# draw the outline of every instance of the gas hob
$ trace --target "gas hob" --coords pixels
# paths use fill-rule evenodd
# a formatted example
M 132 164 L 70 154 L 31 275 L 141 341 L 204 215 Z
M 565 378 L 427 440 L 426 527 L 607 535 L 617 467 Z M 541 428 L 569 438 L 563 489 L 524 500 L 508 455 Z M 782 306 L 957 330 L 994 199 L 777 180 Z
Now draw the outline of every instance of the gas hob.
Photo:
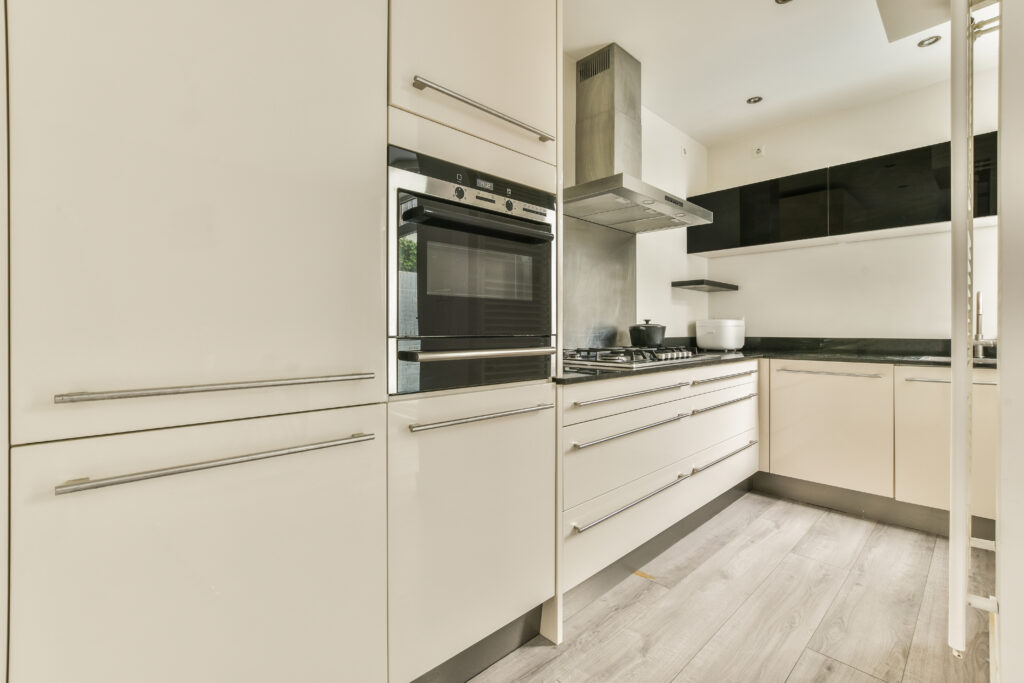
M 683 364 L 712 359 L 721 358 L 722 354 L 703 353 L 684 347 L 611 347 L 607 348 L 582 348 L 563 351 L 563 365 L 566 369 L 591 368 L 634 370 L 641 368 Z

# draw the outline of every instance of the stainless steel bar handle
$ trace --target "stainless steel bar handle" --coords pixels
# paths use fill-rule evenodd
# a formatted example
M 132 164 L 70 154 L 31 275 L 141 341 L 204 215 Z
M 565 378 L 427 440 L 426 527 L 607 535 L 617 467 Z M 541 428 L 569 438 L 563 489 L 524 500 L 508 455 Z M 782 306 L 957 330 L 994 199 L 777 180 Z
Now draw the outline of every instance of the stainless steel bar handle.
M 594 521 L 584 525 L 573 524 L 572 528 L 577 533 L 582 533 L 635 506 L 666 490 L 691 477 L 692 473 L 686 474 L 679 474 L 675 480 L 616 510 Z
M 855 377 L 866 378 L 882 378 L 882 374 L 868 373 L 858 373 L 838 372 L 828 371 L 806 370 L 784 368 L 780 368 L 776 371 L 781 372 L 799 374 L 824 375 L 829 376 Z
M 712 467 L 727 459 L 732 457 L 750 448 L 759 442 L 756 440 L 751 440 L 745 445 L 710 462 L 701 466 L 692 468 L 692 474 L 696 474 Z
M 581 407 L 598 404 L 606 402 L 649 394 L 681 388 L 691 385 L 691 382 L 687 381 L 670 385 L 618 395 L 584 401 L 578 401 L 574 402 L 575 406 Z
M 54 395 L 54 403 L 58 404 L 117 399 L 162 396 L 196 393 L 299 385 L 375 379 L 375 372 L 300 378 L 254 381 L 152 388 L 144 389 L 65 393 Z
M 399 359 L 414 362 L 432 362 L 500 358 L 543 356 L 553 355 L 556 351 L 556 347 L 537 347 L 531 348 L 496 349 L 447 351 L 419 351 L 411 350 L 399 352 Z
M 697 385 L 720 381 L 754 374 L 758 371 L 755 369 L 747 371 L 710 378 L 697 380 L 693 381 L 693 385 Z
M 905 381 L 910 382 L 933 383 L 951 384 L 951 379 L 932 378 L 910 377 L 905 379 Z M 971 384 L 985 386 L 998 386 L 998 382 L 992 381 L 975 381 Z
M 454 99 L 491 115 L 534 134 L 543 142 L 554 141 L 554 136 L 497 110 L 431 81 L 416 75 L 413 79 L 412 85 L 421 90 L 429 88 L 446 95 Z
M 510 416 L 542 411 L 555 408 L 554 404 L 543 404 L 537 406 L 493 413 L 432 423 L 422 424 L 415 424 L 408 426 L 411 432 L 419 432 L 478 422 L 481 421 L 502 418 Z
M 684 419 L 691 416 L 693 412 L 689 413 L 682 413 L 667 419 L 645 425 L 606 437 L 583 443 L 574 442 L 572 445 L 574 449 L 583 449 L 640 432 Z
M 759 395 L 756 393 L 752 393 L 745 396 L 709 406 L 693 410 L 691 414 L 695 415 L 708 412 L 753 398 Z
M 70 480 L 54 487 L 54 495 L 60 495 L 118 485 L 185 473 L 198 471 L 311 451 L 374 440 L 376 435 L 358 433 L 346 438 L 268 451 L 193 463 L 97 479 L 85 478 Z

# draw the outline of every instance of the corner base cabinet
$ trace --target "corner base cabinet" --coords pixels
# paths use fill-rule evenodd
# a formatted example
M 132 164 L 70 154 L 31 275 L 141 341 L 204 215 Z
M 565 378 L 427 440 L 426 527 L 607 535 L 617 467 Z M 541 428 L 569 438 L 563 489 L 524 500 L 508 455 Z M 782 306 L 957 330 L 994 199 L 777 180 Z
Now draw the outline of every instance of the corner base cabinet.
M 893 497 L 893 366 L 886 364 L 771 359 L 770 471 L 776 474 L 887 497 Z
M 390 682 L 398 683 L 410 681 L 544 602 L 554 594 L 555 438 L 554 385 L 549 383 L 396 401 L 389 403 L 388 480 L 388 595 Z
M 11 529 L 10 680 L 20 683 L 197 683 L 309 681 L 381 682 L 386 680 L 386 596 L 385 407 L 379 405 L 19 447 L 12 450 Z M 166 475 L 147 479 L 108 479 L 156 470 Z M 238 456 L 269 453 L 273 456 L 253 459 Z

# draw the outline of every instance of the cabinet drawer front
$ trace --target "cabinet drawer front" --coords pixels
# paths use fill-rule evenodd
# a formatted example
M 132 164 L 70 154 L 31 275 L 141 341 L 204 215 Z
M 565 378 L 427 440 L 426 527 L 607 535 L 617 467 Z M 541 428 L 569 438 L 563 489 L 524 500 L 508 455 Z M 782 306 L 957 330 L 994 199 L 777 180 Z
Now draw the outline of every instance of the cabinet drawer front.
M 385 350 L 378 335 L 385 325 L 385 232 L 384 169 L 387 4 L 370 0 L 310 0 L 283 13 L 273 5 L 248 6 L 243 27 L 231 3 L 182 0 L 173 13 L 121 1 L 12 0 L 10 33 L 11 209 L 11 436 L 17 444 L 377 402 L 386 399 Z M 368 373 L 373 379 L 55 404 L 55 396 L 286 380 Z M 54 30 L 54 16 L 77 29 L 64 34 Z
M 893 366 L 884 364 L 773 360 L 771 364 L 771 457 L 770 468 L 772 473 L 889 497 L 893 496 Z
M 499 3 L 484 5 L 466 0 L 443 0 L 424 3 L 417 0 L 392 0 L 390 16 L 390 104 L 554 165 L 556 143 L 501 117 L 509 117 L 553 137 L 556 131 L 557 24 L 555 3 L 550 0 L 528 0 L 510 5 Z M 452 92 L 448 94 L 429 87 L 422 89 L 413 84 L 417 76 L 435 83 Z M 495 111 L 491 114 L 458 98 L 468 98 Z M 458 41 L 438 40 L 438 35 L 458 35 Z M 482 60 L 467 55 L 487 56 Z
M 563 484 L 564 508 L 570 508 L 737 434 L 757 427 L 758 401 L 756 383 L 748 378 L 746 384 L 572 426 L 563 430 Z
M 389 404 L 388 482 L 389 644 L 391 680 L 411 681 L 554 595 L 555 414 L 553 384 L 545 384 L 393 402 Z
M 950 368 L 899 366 L 895 368 L 895 499 L 939 509 L 949 509 Z M 973 403 L 971 496 L 972 514 L 995 519 L 1000 407 L 997 369 L 974 369 Z
M 10 667 L 12 680 L 99 683 L 207 681 L 382 680 L 386 677 L 385 494 L 385 407 L 371 406 L 13 448 L 12 453 L 12 582 Z M 357 433 L 376 438 L 306 451 L 55 495 L 56 485 L 87 476 L 96 481 L 136 472 L 156 470 L 343 439 Z
M 686 369 L 669 370 L 662 372 L 575 384 L 566 386 L 564 392 L 563 419 L 565 426 L 683 398 L 696 394 L 746 384 L 757 374 L 757 362 L 753 360 Z
M 663 468 L 592 500 L 565 511 L 563 516 L 564 564 L 562 580 L 566 589 L 571 588 L 651 538 L 733 486 L 752 476 L 757 469 L 758 450 L 756 430 L 749 430 Z

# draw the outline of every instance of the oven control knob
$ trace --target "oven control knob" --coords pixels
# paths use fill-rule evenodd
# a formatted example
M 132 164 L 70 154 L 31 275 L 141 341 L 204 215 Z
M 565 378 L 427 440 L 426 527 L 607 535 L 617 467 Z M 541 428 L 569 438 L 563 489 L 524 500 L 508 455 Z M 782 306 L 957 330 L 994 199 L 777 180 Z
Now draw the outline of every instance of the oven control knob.
M 513 210 L 514 206 L 512 201 L 510 200 L 506 200 L 505 205 L 506 210 L 511 211 Z
M 464 198 L 465 194 L 464 188 L 460 187 L 456 187 L 454 193 L 456 198 L 460 200 Z

